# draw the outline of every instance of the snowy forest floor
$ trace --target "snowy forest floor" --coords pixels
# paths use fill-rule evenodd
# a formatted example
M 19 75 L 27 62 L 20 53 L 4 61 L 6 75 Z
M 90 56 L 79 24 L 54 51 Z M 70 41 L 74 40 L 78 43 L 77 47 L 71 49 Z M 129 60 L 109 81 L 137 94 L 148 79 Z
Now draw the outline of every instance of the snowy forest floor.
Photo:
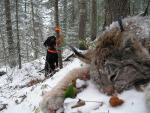
M 15 68 L 13 69 L 6 69 L 10 70 L 4 75 L 0 77 L 0 110 L 2 106 L 2 105 L 6 104 L 6 109 L 1 110 L 0 113 L 42 113 L 39 108 L 39 104 L 42 98 L 42 96 L 45 91 L 49 91 L 53 87 L 71 70 L 77 67 L 81 67 L 82 66 L 82 62 L 81 62 L 77 59 L 76 58 L 69 62 L 59 72 L 56 72 L 54 76 L 44 81 L 31 86 L 21 87 L 28 83 L 32 80 L 39 79 L 43 79 L 45 74 L 38 72 L 44 68 L 44 64 L 45 62 L 43 58 L 40 58 L 40 59 L 33 61 L 29 63 L 23 64 L 23 68 L 19 70 L 19 69 Z M 145 106 L 144 99 L 144 93 L 142 92 L 137 91 L 134 89 L 129 90 L 124 92 L 118 96 L 125 101 L 123 105 L 114 108 L 109 105 L 109 101 L 110 97 L 103 94 L 99 92 L 94 84 L 90 80 L 86 82 L 88 85 L 82 92 L 78 93 L 77 97 L 75 99 L 67 98 L 64 103 L 64 112 L 67 113 L 148 113 L 148 112 Z M 75 108 L 71 108 L 80 98 L 86 102 L 84 106 Z M 1 68 L 0 71 L 4 70 L 5 72 L 6 68 Z M 100 103 L 102 102 L 103 104 Z

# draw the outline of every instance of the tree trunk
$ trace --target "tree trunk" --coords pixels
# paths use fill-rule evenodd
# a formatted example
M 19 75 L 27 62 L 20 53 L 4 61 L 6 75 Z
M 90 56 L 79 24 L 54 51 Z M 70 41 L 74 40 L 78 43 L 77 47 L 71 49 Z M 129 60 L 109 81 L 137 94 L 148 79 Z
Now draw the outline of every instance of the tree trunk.
M 19 68 L 20 70 L 22 66 L 21 65 L 21 54 L 20 47 L 20 43 L 19 30 L 18 17 L 18 9 L 19 5 L 18 4 L 18 0 L 16 0 L 16 21 L 17 35 L 17 43 L 18 57 Z
M 4 37 L 2 34 L 2 32 L 0 32 L 1 36 L 2 46 L 4 55 L 3 53 L 3 57 L 4 61 L 5 67 L 7 63 L 7 57 L 5 44 Z
M 27 20 L 25 23 L 25 34 L 26 40 L 25 38 L 26 44 L 26 56 L 28 63 L 29 61 L 29 48 L 27 34 Z M 25 10 L 24 8 L 25 12 L 25 16 L 24 14 L 25 21 L 27 18 L 27 0 L 23 1 L 25 2 L 24 6 Z
M 72 4 L 71 2 L 72 6 L 72 11 L 70 12 L 72 12 L 71 16 L 72 14 L 72 18 L 71 21 L 72 19 L 71 25 L 72 23 L 72 27 L 76 26 L 75 23 L 79 21 L 79 0 L 72 0 Z
M 32 46 L 34 50 L 34 58 L 37 59 L 38 57 L 38 39 L 37 38 L 39 37 L 36 37 L 35 24 L 34 14 L 34 10 L 33 1 L 31 0 L 31 8 L 32 18 L 32 22 L 33 36 L 33 40 L 34 44 L 32 44 Z
M 55 0 L 54 9 L 55 7 L 55 21 L 56 27 L 59 27 L 59 18 L 58 13 L 59 15 L 58 6 L 58 0 Z M 62 68 L 63 68 L 62 57 L 61 53 L 58 53 L 58 57 L 59 67 Z M 60 36 L 59 32 L 56 32 L 56 38 L 59 40 L 58 38 L 60 38 Z M 59 48 L 61 52 L 61 45 L 58 46 L 60 47 L 57 46 L 58 50 Z
M 71 14 L 72 12 L 71 17 L 72 15 L 71 20 L 71 27 L 74 27 L 75 19 L 76 18 L 75 15 L 75 9 L 74 4 L 75 6 L 75 1 L 73 0 L 71 0 L 71 5 L 72 9 Z
M 96 0 L 92 0 L 92 9 L 91 14 L 92 12 L 91 16 L 92 20 L 91 21 L 91 40 L 95 40 L 97 32 L 97 4 Z
M 63 22 L 63 26 L 64 32 L 64 36 L 66 36 L 67 30 L 67 0 L 63 0 L 63 11 L 64 15 L 63 19 L 64 17 Z
M 79 35 L 79 42 L 80 40 L 79 44 L 79 48 L 81 49 L 85 49 L 86 47 L 85 46 L 85 42 L 84 44 L 85 40 L 85 35 L 86 21 L 86 0 L 79 0 L 79 33 L 78 31 Z
M 129 9 L 129 4 L 130 6 L 129 1 L 130 0 L 105 0 L 105 23 L 104 27 L 109 25 L 113 22 L 111 21 L 115 21 L 120 17 L 125 17 L 129 15 L 130 14 Z
M 9 65 L 11 68 L 17 65 L 16 64 L 15 52 L 16 54 L 15 50 L 13 37 L 12 26 L 11 18 L 10 5 L 10 1 L 8 0 L 4 0 L 5 5 L 5 9 L 6 23 L 6 30 L 8 45 L 9 56 L 8 61 Z

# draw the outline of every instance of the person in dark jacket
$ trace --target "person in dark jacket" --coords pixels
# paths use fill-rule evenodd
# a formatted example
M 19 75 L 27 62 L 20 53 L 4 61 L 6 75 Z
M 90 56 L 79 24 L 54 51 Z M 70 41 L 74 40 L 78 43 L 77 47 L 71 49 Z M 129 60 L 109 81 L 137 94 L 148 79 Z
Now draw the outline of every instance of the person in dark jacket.
M 48 37 L 44 43 L 44 46 L 48 48 L 47 51 L 46 59 L 45 66 L 45 77 L 47 77 L 50 73 L 54 72 L 55 68 L 58 67 L 58 51 L 56 49 L 56 37 L 55 36 L 52 36 Z

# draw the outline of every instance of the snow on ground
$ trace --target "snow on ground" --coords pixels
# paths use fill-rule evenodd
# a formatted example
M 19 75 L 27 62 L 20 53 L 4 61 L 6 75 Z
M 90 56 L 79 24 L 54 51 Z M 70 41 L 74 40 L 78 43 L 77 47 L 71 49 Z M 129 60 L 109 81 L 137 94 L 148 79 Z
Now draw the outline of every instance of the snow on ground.
M 77 67 L 81 67 L 82 63 L 77 59 L 75 59 L 70 63 L 58 72 L 51 78 L 46 80 L 42 83 L 39 83 L 30 87 L 19 88 L 18 86 L 25 84 L 31 80 L 37 78 L 44 78 L 43 73 L 38 72 L 44 68 L 44 62 L 43 58 L 36 60 L 29 63 L 24 64 L 22 69 L 20 70 L 16 68 L 12 69 L 6 69 L 10 71 L 7 74 L 0 77 L 0 104 L 8 104 L 6 109 L 0 111 L 0 113 L 42 113 L 39 108 L 39 102 L 41 101 L 43 92 L 51 90 L 51 88 L 55 86 L 69 71 Z M 114 108 L 109 105 L 109 99 L 110 97 L 100 93 L 91 81 L 87 81 L 88 87 L 83 90 L 83 91 L 79 93 L 75 99 L 67 98 L 64 103 L 64 112 L 67 113 L 81 113 L 79 112 L 86 113 L 148 113 L 145 107 L 144 100 L 144 96 L 143 92 L 137 92 L 137 91 L 133 89 L 128 91 L 124 91 L 123 93 L 118 96 L 126 102 L 121 106 Z M 72 109 L 71 107 L 76 104 L 76 102 L 80 99 L 81 99 L 87 102 L 84 106 Z M 20 104 L 21 98 L 22 100 L 21 96 L 23 96 L 26 95 L 26 97 Z M 0 70 L 5 70 L 5 68 L 1 68 Z M 101 102 L 103 102 L 102 106 Z
M 98 91 L 96 87 L 95 87 L 91 81 L 88 81 L 89 86 L 82 92 L 78 94 L 76 99 L 67 99 L 65 100 L 65 104 L 68 104 L 65 107 L 65 112 L 68 113 L 77 113 L 77 111 L 81 111 L 83 113 L 148 113 L 145 107 L 144 100 L 143 102 L 144 96 L 142 92 L 138 92 L 134 90 L 131 90 L 123 92 L 120 96 L 119 94 L 119 98 L 123 99 L 126 102 L 122 105 L 114 108 L 109 105 L 109 99 L 110 97 L 103 94 Z M 81 100 L 87 101 L 85 106 L 84 106 L 77 108 L 71 109 L 72 106 L 79 100 L 77 99 L 83 99 Z M 101 107 L 101 102 L 103 102 L 103 104 Z M 71 101 L 72 103 L 72 104 L 68 102 Z M 75 103 L 73 103 L 74 101 Z

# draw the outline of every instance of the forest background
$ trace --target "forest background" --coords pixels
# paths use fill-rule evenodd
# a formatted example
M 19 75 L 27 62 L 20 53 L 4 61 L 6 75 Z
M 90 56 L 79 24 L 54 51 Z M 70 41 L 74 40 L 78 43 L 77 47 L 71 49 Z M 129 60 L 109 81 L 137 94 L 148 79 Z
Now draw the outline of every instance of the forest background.
M 144 12 L 150 0 L 0 0 L 0 59 L 0 67 L 5 65 L 9 65 L 11 67 L 17 66 L 21 69 L 22 63 L 29 62 L 36 59 L 41 57 L 41 56 L 45 55 L 46 51 L 43 45 L 44 40 L 51 35 L 56 35 L 55 32 L 56 23 L 58 22 L 62 32 L 64 36 L 64 43 L 62 46 L 63 49 L 68 46 L 65 45 L 70 44 L 76 47 L 83 48 L 87 48 L 90 41 L 95 39 L 97 35 L 101 33 L 105 28 L 107 26 L 118 19 L 118 17 L 124 18 L 124 17 L 137 15 Z M 150 15 L 150 6 L 147 11 L 147 15 Z M 58 10 L 56 10 L 56 6 L 58 6 Z M 58 15 L 58 17 L 55 16 Z

